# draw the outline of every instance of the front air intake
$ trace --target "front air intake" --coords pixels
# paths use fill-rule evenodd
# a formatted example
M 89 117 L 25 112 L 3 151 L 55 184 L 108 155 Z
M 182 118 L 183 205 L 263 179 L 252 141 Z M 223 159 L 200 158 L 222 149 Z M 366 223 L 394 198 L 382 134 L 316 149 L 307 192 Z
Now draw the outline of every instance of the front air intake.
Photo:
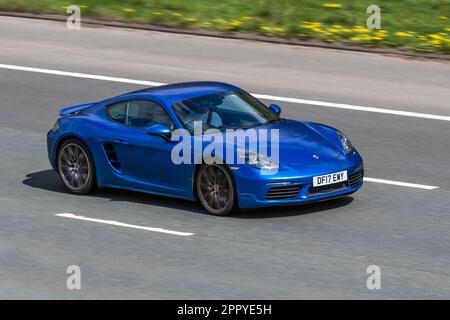
M 348 179 L 350 186 L 353 186 L 360 183 L 363 179 L 364 175 L 364 170 L 362 169 L 358 171 L 349 176 L 349 179 Z
M 288 186 L 284 186 L 274 187 L 270 188 L 266 194 L 266 199 L 269 200 L 288 199 L 297 197 L 298 194 L 302 186 L 303 185 L 297 185 L 293 186 L 289 185 Z

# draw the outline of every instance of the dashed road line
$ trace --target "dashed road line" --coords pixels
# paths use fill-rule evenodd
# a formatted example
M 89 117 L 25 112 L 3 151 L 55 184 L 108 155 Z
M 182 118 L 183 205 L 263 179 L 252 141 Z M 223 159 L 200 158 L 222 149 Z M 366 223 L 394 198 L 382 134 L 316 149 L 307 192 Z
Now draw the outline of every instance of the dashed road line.
M 191 236 L 195 233 L 183 232 L 175 231 L 166 229 L 134 225 L 111 220 L 106 220 L 93 218 L 77 215 L 70 213 L 58 213 L 60 214 L 55 214 L 55 216 L 86 221 L 100 223 L 117 226 L 137 229 L 149 231 L 174 235 L 181 236 Z

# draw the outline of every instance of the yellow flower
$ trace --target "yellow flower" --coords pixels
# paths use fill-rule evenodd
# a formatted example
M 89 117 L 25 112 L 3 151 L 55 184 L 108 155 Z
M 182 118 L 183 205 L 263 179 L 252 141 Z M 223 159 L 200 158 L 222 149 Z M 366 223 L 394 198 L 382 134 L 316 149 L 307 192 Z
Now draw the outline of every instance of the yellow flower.
M 341 8 L 342 6 L 341 4 L 331 3 L 326 3 L 321 5 L 324 7 L 329 8 Z
M 283 34 L 285 31 L 285 29 L 284 28 L 276 27 L 275 29 L 274 27 L 274 31 L 277 33 Z
M 187 21 L 192 22 L 198 21 L 197 20 L 197 18 L 193 17 L 189 17 L 187 20 Z
M 177 12 L 173 12 L 172 15 L 174 16 L 178 16 L 176 17 L 182 16 L 182 14 Z
M 440 16 L 439 19 L 442 20 L 446 20 L 449 19 L 445 16 Z
M 265 26 L 261 26 L 260 29 L 264 31 L 270 31 L 271 29 L 271 27 Z
M 303 21 L 304 26 L 305 25 L 314 26 L 319 26 L 322 24 L 319 22 L 313 22 Z
M 411 37 L 412 35 L 410 33 L 406 32 L 395 32 L 394 34 L 399 37 Z
M 243 16 L 245 17 L 240 18 L 245 21 L 250 20 L 254 17 L 248 16 Z
M 341 31 L 335 28 L 331 28 L 327 30 L 332 33 L 338 33 Z
M 429 37 L 437 40 L 443 40 L 442 36 L 438 34 L 429 34 Z
M 371 31 L 368 28 L 360 26 L 355 26 L 354 28 L 353 26 L 353 31 L 357 32 L 358 33 L 368 33 Z
M 439 40 L 433 40 L 429 42 L 434 46 L 439 47 L 441 46 L 441 41 Z
M 207 27 L 211 25 L 211 23 L 206 21 L 207 22 L 202 22 L 202 26 L 203 26 Z
M 236 26 L 235 27 L 240 25 L 241 23 L 241 21 L 233 19 L 234 20 L 230 20 L 228 23 L 232 26 Z
M 128 13 L 134 13 L 135 11 L 135 9 L 129 8 L 122 8 L 122 11 Z
M 370 35 L 358 35 L 360 36 L 355 36 L 351 38 L 349 38 L 353 41 L 357 41 L 355 42 L 361 41 L 365 41 L 378 40 L 382 40 L 382 38 L 378 37 L 374 37 Z
M 446 31 L 450 31 L 450 28 L 446 28 Z

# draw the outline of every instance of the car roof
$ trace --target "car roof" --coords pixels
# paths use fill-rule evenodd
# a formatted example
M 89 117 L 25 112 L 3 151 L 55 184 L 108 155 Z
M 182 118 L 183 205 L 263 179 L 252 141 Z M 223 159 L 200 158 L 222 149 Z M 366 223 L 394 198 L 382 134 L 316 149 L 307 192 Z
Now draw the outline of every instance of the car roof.
M 154 87 L 139 90 L 124 94 L 121 97 L 134 94 L 146 94 L 150 97 L 154 97 L 169 104 L 199 96 L 230 91 L 240 91 L 241 89 L 235 86 L 223 82 L 204 81 L 200 82 L 190 82 L 178 83 Z

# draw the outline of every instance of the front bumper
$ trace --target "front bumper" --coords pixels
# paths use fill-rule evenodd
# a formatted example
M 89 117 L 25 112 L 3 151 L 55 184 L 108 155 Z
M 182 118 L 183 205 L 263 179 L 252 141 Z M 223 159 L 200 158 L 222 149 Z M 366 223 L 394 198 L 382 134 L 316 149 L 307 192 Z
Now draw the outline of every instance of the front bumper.
M 290 168 L 286 170 L 280 170 L 277 174 L 270 176 L 263 176 L 259 174 L 257 170 L 246 165 L 241 165 L 238 170 L 233 170 L 238 196 L 238 203 L 240 208 L 257 208 L 275 206 L 293 205 L 301 203 L 319 201 L 347 195 L 356 192 L 363 184 L 363 176 L 364 172 L 363 161 L 359 154 L 356 151 L 347 157 L 342 157 L 316 164 L 306 165 L 299 168 Z M 347 182 L 316 188 L 313 187 L 313 177 L 345 170 L 347 170 L 348 178 Z

